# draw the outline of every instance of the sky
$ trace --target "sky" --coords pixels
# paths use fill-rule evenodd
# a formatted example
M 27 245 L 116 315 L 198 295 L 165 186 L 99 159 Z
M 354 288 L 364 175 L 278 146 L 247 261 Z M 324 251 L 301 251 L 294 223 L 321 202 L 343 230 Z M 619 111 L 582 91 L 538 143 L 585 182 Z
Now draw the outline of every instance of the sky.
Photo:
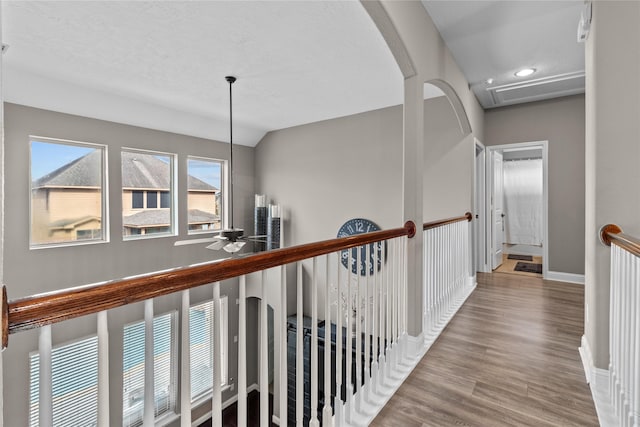
M 66 164 L 91 152 L 96 149 L 91 147 L 36 141 L 31 141 L 31 180 L 36 180 Z M 219 189 L 221 188 L 220 178 L 221 174 L 219 163 L 198 159 L 188 159 L 189 174 Z M 165 155 L 163 159 L 167 159 Z

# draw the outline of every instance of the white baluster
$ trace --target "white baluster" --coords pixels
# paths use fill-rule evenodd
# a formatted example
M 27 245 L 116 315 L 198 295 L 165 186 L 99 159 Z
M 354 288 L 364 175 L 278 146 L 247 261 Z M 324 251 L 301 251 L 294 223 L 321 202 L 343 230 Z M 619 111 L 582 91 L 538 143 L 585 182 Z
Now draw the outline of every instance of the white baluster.
M 371 376 L 371 389 L 373 394 L 379 394 L 378 381 L 378 316 L 379 312 L 378 309 L 379 275 L 379 271 L 378 267 L 380 242 L 374 244 L 373 263 L 372 261 L 373 268 L 372 309 L 371 323 L 372 341 L 372 353 Z
M 346 397 L 345 401 L 346 421 L 351 424 L 353 418 L 353 386 L 352 381 L 353 377 L 352 368 L 353 338 L 353 323 L 352 315 L 353 311 L 352 292 L 352 283 L 353 253 L 351 248 L 348 251 L 347 284 L 346 291 L 347 295 L 346 300 L 346 318 L 347 320 L 345 348 L 346 358 Z
M 636 257 L 633 261 L 633 268 L 632 283 L 634 284 L 633 288 L 635 293 L 633 297 L 636 315 L 634 316 L 635 328 L 634 370 L 634 375 L 632 376 L 634 383 L 633 416 L 631 425 L 635 426 L 640 425 L 640 339 L 637 334 L 640 334 L 640 315 L 637 314 L 640 312 L 640 289 L 638 289 L 638 285 L 640 285 L 640 260 Z
M 303 347 L 303 332 L 304 328 L 303 321 L 303 284 L 302 263 L 298 261 L 297 266 L 297 312 L 296 345 L 296 426 L 303 426 L 304 382 L 304 370 Z
M 260 342 L 259 381 L 260 403 L 260 427 L 266 427 L 270 425 L 269 418 L 269 401 L 268 378 L 268 311 L 267 288 L 267 270 L 262 271 L 261 287 L 260 318 Z
M 108 318 L 107 311 L 102 311 L 98 313 L 97 320 L 98 350 L 98 427 L 107 427 L 110 425 L 109 410 L 109 347 Z
M 337 283 L 336 320 L 336 395 L 334 407 L 335 409 L 335 425 L 341 426 L 344 422 L 344 407 L 342 397 L 342 389 L 344 385 L 342 379 L 342 373 L 343 347 L 342 342 L 343 338 L 342 331 L 342 319 L 344 315 L 342 308 L 342 267 L 342 253 L 338 252 L 336 257 L 337 261 L 336 268 L 337 275 L 336 279 Z
M 212 427 L 222 427 L 222 422 L 221 384 L 222 370 L 222 342 L 220 332 L 220 326 L 222 321 L 220 295 L 220 282 L 213 282 L 213 321 L 211 325 L 212 329 L 213 345 L 213 365 L 212 388 Z
M 310 409 L 311 410 L 309 426 L 312 427 L 319 427 L 318 413 L 318 342 L 317 295 L 317 258 L 313 258 L 312 278 L 311 301 L 312 308 L 311 325 L 312 332 L 311 341 L 311 364 L 310 368 L 311 374 L 311 381 L 310 385 L 311 389 L 310 396 L 311 396 Z
M 188 289 L 181 292 L 181 359 L 180 382 L 180 408 L 181 412 L 180 423 L 181 427 L 191 427 L 191 379 L 190 374 L 191 368 L 190 345 L 190 320 L 189 316 L 190 310 L 190 294 Z
M 238 318 L 239 322 L 238 335 L 238 379 L 237 383 L 238 389 L 238 398 L 237 415 L 238 425 L 242 427 L 247 427 L 247 372 L 246 337 L 247 333 L 246 328 L 246 276 L 242 275 L 239 279 L 239 313 Z
M 362 327 L 361 318 L 362 314 L 361 303 L 361 279 L 362 247 L 358 247 L 356 254 L 356 289 L 355 294 L 356 296 L 355 333 L 356 352 L 355 353 L 356 361 L 355 365 L 356 369 L 356 411 L 361 414 L 362 410 L 363 399 L 362 382 Z
M 331 360 L 332 334 L 330 308 L 331 309 L 329 267 L 329 258 L 328 254 L 325 258 L 325 310 L 324 314 L 325 320 L 324 345 L 324 405 L 322 417 L 322 421 L 323 426 L 333 426 L 331 399 Z
M 371 265 L 371 244 L 367 244 L 365 247 L 365 276 L 363 280 L 364 282 L 364 299 L 365 303 L 364 308 L 364 322 L 363 326 L 364 338 L 364 345 L 363 349 L 364 353 L 364 383 L 363 388 L 364 392 L 363 401 L 371 401 L 370 395 L 371 389 L 370 377 L 371 375 L 370 366 L 370 351 L 371 347 L 370 338 L 370 325 L 371 321 L 369 312 L 370 308 Z
M 40 328 L 39 337 L 39 425 L 45 427 L 49 427 L 53 426 L 52 380 L 52 346 L 51 325 L 46 325 Z
M 286 266 L 282 265 L 280 269 L 281 282 L 280 287 L 280 320 L 279 324 L 280 330 L 280 381 L 279 379 L 280 395 L 279 415 L 280 425 L 283 427 L 287 426 L 287 387 L 288 385 L 287 378 L 287 295 Z
M 154 367 L 154 347 L 153 324 L 154 311 L 152 298 L 144 301 L 145 340 L 145 353 L 144 376 L 144 397 L 143 426 L 150 427 L 154 425 L 155 417 Z

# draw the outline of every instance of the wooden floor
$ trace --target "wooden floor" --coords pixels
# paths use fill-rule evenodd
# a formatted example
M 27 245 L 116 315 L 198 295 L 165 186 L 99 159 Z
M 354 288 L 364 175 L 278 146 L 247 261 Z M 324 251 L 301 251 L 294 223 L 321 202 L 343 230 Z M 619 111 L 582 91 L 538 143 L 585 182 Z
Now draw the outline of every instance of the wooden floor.
M 508 274 L 479 274 L 477 288 L 409 377 L 371 425 L 378 426 L 597 426 L 598 422 L 590 391 L 586 382 L 578 351 L 583 328 L 584 286 Z

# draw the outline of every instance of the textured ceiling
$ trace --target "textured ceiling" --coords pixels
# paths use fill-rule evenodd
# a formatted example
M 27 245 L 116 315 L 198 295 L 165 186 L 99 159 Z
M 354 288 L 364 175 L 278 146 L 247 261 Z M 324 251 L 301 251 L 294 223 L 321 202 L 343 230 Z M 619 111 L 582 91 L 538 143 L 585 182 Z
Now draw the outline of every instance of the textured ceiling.
M 442 1 L 422 0 L 424 5 L 482 105 L 486 108 L 514 103 L 584 92 L 584 45 L 577 42 L 577 27 L 584 4 L 583 0 L 565 1 Z M 517 94 L 520 98 L 512 97 L 513 101 L 493 97 L 487 89 L 525 82 L 531 90 Z M 523 67 L 533 67 L 538 71 L 528 78 L 518 78 L 513 74 Z M 485 83 L 488 78 L 495 80 L 490 84 Z
M 267 131 L 356 113 L 402 103 L 403 77 L 381 35 L 359 2 L 347 1 L 146 2 L 130 1 L 55 2 L 2 1 L 3 41 L 11 46 L 4 56 L 5 101 L 227 141 L 228 137 L 228 86 L 223 77 L 230 74 L 239 77 L 234 86 L 234 141 L 254 146 Z

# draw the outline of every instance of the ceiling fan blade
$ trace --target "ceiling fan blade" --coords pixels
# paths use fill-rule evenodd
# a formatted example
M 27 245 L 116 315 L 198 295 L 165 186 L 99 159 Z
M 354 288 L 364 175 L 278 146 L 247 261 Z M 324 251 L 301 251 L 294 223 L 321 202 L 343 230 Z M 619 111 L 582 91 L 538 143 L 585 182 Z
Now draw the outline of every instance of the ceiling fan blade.
M 196 244 L 207 243 L 216 241 L 218 238 L 218 236 L 214 236 L 214 237 L 191 239 L 182 240 L 174 242 L 174 246 L 178 246 Z

